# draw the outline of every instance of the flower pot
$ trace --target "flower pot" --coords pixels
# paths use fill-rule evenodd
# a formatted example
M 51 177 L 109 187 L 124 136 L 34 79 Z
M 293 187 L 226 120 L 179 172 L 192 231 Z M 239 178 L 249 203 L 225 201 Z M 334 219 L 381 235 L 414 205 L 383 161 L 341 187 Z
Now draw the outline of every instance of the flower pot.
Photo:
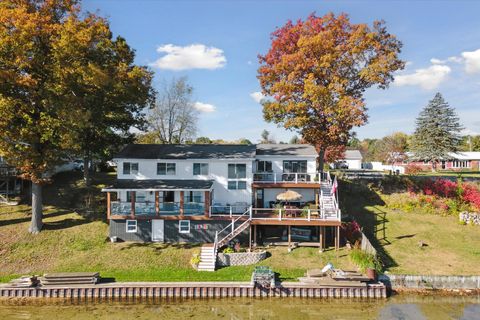
M 366 276 L 372 280 L 372 281 L 376 281 L 377 279 L 377 273 L 375 269 L 371 268 L 366 268 Z

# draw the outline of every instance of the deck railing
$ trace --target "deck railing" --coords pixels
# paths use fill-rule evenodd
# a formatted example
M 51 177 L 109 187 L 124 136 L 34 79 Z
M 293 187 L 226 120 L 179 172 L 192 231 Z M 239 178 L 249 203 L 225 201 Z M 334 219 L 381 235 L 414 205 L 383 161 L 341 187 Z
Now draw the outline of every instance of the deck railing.
M 294 173 L 286 173 L 264 172 L 257 172 L 253 174 L 253 181 L 257 183 L 315 183 L 319 183 L 320 179 L 320 173 L 316 172 Z
M 339 220 L 338 216 L 333 217 L 325 215 L 321 208 L 278 208 L 274 209 L 264 208 L 252 208 L 252 220 L 267 220 L 290 221 L 307 221 L 330 220 Z
M 134 216 L 154 216 L 157 214 L 155 204 L 154 202 L 135 202 L 134 209 Z M 132 202 L 111 201 L 111 214 L 113 215 L 128 216 L 132 215 Z M 164 216 L 169 215 L 180 215 L 181 210 L 181 206 L 179 202 L 159 202 L 159 214 Z M 183 206 L 183 214 L 187 216 L 188 215 L 204 215 L 205 211 L 205 206 L 204 202 L 185 202 Z

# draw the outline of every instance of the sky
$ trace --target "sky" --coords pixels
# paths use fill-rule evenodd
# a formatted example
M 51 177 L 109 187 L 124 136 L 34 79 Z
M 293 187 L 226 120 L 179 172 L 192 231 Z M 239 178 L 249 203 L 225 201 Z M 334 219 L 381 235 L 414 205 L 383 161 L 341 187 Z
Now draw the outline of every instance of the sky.
M 121 0 L 83 0 L 83 9 L 107 17 L 114 35 L 122 35 L 136 52 L 136 64 L 149 66 L 155 73 L 154 86 L 158 90 L 174 78 L 186 76 L 193 87 L 195 106 L 200 112 L 198 136 L 207 136 L 214 139 L 236 140 L 243 137 L 258 143 L 262 130 L 267 129 L 277 141 L 288 141 L 295 133 L 265 122 L 262 115 L 260 86 L 257 79 L 258 55 L 266 53 L 270 45 L 270 33 L 290 20 L 305 19 L 312 11 L 321 16 L 329 12 L 348 13 L 353 23 L 371 23 L 376 20 L 384 19 L 388 30 L 404 43 L 400 58 L 407 62 L 406 68 L 396 73 L 394 81 L 386 91 L 371 87 L 365 94 L 369 119 L 368 124 L 354 130 L 360 138 L 379 138 L 397 131 L 412 133 L 415 126 L 415 118 L 436 92 L 440 92 L 459 115 L 465 134 L 480 134 L 480 1 L 272 1 L 201 1 Z

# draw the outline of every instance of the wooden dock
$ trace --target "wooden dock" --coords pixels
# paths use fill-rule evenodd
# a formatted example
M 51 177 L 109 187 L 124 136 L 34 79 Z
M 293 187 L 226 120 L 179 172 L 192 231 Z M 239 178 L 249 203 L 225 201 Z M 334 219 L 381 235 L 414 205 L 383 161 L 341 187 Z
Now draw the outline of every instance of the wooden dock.
M 102 298 L 114 299 L 133 298 L 221 298 L 244 297 L 291 297 L 314 298 L 367 298 L 382 299 L 387 297 L 386 287 L 382 283 L 370 284 L 363 286 L 350 286 L 346 285 L 334 286 L 310 284 L 304 284 L 296 282 L 284 282 L 271 288 L 253 286 L 250 282 L 140 282 L 127 282 L 123 283 L 103 283 L 87 285 L 79 285 L 59 286 L 55 285 L 27 288 L 9 287 L 5 285 L 0 286 L 0 298 L 62 298 L 79 299 Z

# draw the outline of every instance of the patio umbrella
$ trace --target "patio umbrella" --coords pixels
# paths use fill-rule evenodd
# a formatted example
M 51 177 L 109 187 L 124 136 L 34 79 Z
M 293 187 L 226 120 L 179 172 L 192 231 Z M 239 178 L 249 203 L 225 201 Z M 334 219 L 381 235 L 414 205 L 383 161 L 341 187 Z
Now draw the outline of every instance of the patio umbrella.
M 276 196 L 276 199 L 282 201 L 293 201 L 300 200 L 302 197 L 302 195 L 296 192 L 291 190 L 287 190 L 287 191 L 281 193 Z

